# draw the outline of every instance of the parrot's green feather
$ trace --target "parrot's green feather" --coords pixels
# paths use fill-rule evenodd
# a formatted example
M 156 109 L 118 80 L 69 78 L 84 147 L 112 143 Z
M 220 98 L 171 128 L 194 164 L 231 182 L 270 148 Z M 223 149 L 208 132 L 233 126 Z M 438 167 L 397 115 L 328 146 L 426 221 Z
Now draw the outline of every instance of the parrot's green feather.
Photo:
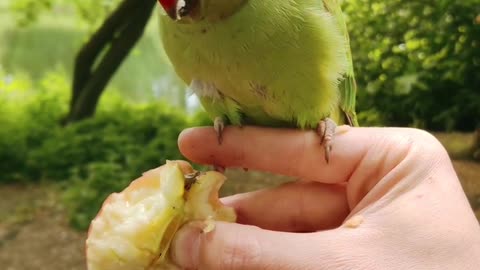
M 223 19 L 214 21 L 200 20 L 192 22 L 176 22 L 166 16 L 162 16 L 162 38 L 166 52 L 179 76 L 188 84 L 199 97 L 202 104 L 212 118 L 220 116 L 234 125 L 246 124 L 308 128 L 315 128 L 322 119 L 329 117 L 340 124 L 349 123 L 348 119 L 356 120 L 354 111 L 355 101 L 355 87 L 348 38 L 341 13 L 328 12 L 329 3 L 321 4 L 320 0 L 246 0 L 245 4 L 241 5 L 229 16 L 211 16 Z M 225 1 L 223 0 L 199 0 L 203 1 Z
M 356 104 L 356 96 L 357 88 L 350 45 L 349 35 L 343 12 L 341 8 L 341 1 L 337 0 L 322 0 L 326 9 L 333 14 L 336 19 L 340 29 L 345 38 L 346 42 L 345 44 L 346 48 L 348 67 L 345 74 L 345 78 L 342 82 L 339 87 L 341 93 L 340 106 L 345 114 L 347 119 L 346 119 L 349 124 L 355 126 L 359 126 L 355 110 Z
M 240 113 L 240 108 L 238 104 L 232 100 L 227 98 L 222 100 L 214 99 L 207 97 L 199 97 L 200 101 L 202 105 L 212 119 L 214 119 L 217 117 L 223 117 L 225 122 L 227 119 L 229 123 L 235 125 L 242 125 L 242 117 Z

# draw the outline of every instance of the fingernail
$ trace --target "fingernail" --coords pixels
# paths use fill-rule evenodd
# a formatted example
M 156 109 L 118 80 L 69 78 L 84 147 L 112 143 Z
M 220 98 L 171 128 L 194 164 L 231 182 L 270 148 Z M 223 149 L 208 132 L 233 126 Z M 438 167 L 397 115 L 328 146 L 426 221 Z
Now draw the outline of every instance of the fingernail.
M 172 255 L 174 263 L 183 268 L 192 269 L 196 269 L 198 265 L 199 259 L 199 250 L 200 238 L 202 233 L 201 229 L 193 225 L 186 225 L 177 232 L 172 244 Z

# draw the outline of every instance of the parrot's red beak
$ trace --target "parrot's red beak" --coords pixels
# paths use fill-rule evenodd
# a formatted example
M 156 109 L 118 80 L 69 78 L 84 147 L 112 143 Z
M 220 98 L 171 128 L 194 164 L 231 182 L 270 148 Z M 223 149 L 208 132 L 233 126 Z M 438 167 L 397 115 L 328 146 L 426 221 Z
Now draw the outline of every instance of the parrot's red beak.
M 178 19 L 177 18 L 177 4 L 178 0 L 159 0 L 159 2 L 162 6 L 168 15 L 168 16 L 174 20 Z

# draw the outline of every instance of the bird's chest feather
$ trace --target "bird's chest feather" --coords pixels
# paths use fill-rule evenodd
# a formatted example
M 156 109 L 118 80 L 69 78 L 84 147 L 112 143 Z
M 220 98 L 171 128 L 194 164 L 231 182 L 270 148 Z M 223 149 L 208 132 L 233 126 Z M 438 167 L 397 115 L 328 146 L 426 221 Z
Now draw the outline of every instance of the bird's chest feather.
M 301 69 L 291 65 L 296 61 L 308 66 L 310 61 L 315 58 L 307 52 L 316 51 L 311 42 L 304 42 L 304 38 L 309 35 L 309 28 L 303 29 L 305 21 L 299 16 L 281 16 L 273 14 L 264 14 L 264 16 L 249 16 L 247 11 L 233 19 L 226 22 L 214 24 L 189 25 L 175 26 L 175 30 L 171 29 L 164 31 L 164 46 L 177 72 L 198 96 L 207 96 L 216 98 L 224 95 L 243 105 L 250 105 L 254 106 L 266 101 L 273 101 L 284 91 L 288 91 L 288 85 L 284 85 L 284 90 L 279 83 L 283 80 L 287 80 L 286 75 L 298 78 L 309 77 L 310 69 Z
M 262 37 L 254 38 L 255 34 L 248 35 L 240 31 L 237 33 L 211 34 L 208 40 L 192 40 L 195 44 L 184 43 L 184 55 L 177 58 L 176 65 L 180 74 L 183 74 L 192 91 L 199 96 L 219 97 L 219 95 L 227 96 L 241 103 L 254 103 L 260 98 L 265 98 L 267 94 L 267 86 L 277 79 L 278 72 L 273 59 L 280 59 L 282 52 L 271 45 L 271 41 L 260 41 L 266 37 L 259 33 L 257 35 Z

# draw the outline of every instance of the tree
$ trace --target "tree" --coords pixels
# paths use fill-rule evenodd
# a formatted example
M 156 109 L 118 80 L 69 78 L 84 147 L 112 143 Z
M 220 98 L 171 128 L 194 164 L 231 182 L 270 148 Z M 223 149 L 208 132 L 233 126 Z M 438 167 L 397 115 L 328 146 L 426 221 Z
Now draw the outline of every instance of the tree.
M 65 120 L 66 123 L 77 121 L 93 116 L 97 105 L 101 95 L 106 86 L 127 55 L 141 37 L 157 0 L 124 0 L 118 7 L 105 21 L 82 48 L 76 57 L 69 114 Z
M 67 4 L 75 7 L 78 15 L 92 27 L 98 26 L 98 28 L 81 48 L 75 58 L 70 106 L 69 113 L 62 122 L 65 124 L 93 116 L 102 93 L 109 82 L 129 53 L 142 36 L 146 26 L 151 16 L 156 0 L 48 0 L 17 0 L 11 2 L 11 8 L 17 13 L 19 24 L 24 26 L 33 23 L 43 11 L 48 11 L 57 5 Z

